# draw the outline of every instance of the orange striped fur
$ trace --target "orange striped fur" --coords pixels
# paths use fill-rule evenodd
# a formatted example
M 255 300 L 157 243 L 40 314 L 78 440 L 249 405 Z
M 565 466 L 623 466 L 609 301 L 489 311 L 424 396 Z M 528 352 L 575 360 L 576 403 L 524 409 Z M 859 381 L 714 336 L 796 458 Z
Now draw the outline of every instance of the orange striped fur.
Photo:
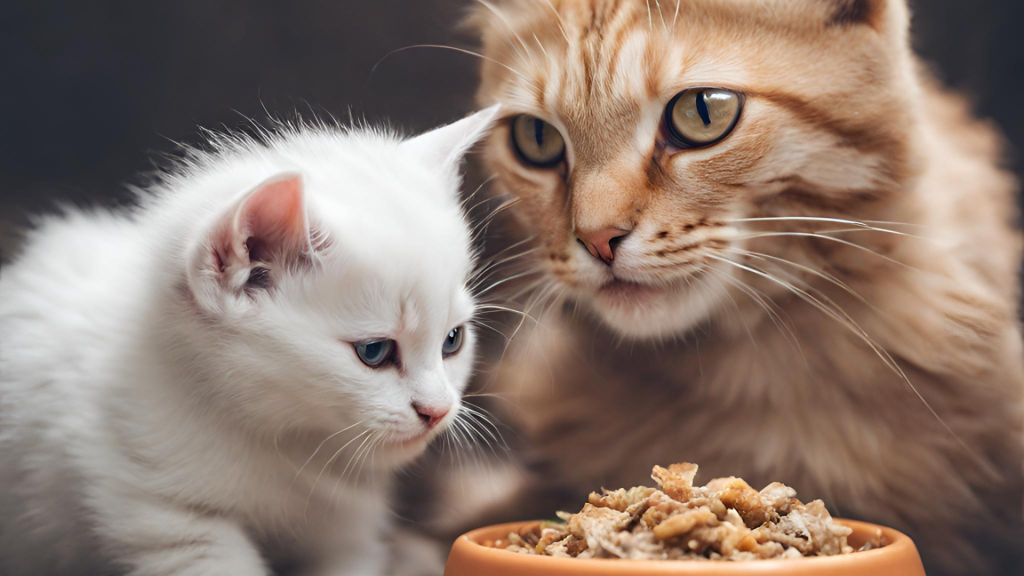
M 929 574 L 992 574 L 1007 568 L 1021 540 L 1024 369 L 1018 310 L 1021 237 L 1015 225 L 1016 181 L 999 166 L 1000 142 L 995 130 L 971 117 L 964 103 L 929 79 L 908 45 L 909 12 L 903 0 L 494 0 L 480 3 L 472 18 L 484 45 L 479 104 L 502 103 L 507 117 L 530 114 L 555 126 L 567 141 L 567 160 L 555 168 L 533 169 L 516 158 L 507 126 L 493 133 L 484 154 L 498 192 L 522 199 L 513 211 L 539 247 L 532 264 L 545 272 L 541 293 L 559 293 L 566 306 L 550 306 L 537 327 L 519 332 L 500 369 L 497 386 L 520 406 L 507 414 L 528 441 L 523 458 L 534 473 L 492 520 L 550 515 L 552 505 L 573 506 L 593 487 L 638 485 L 654 463 L 701 462 L 703 476 L 740 475 L 758 482 L 783 481 L 849 515 L 911 531 L 929 563 Z M 665 145 L 665 105 L 680 91 L 697 86 L 729 88 L 745 96 L 743 112 L 731 136 L 709 148 L 681 151 Z M 576 242 L 576 231 L 611 226 L 630 230 L 607 267 Z M 748 221 L 757 218 L 829 218 L 833 221 Z

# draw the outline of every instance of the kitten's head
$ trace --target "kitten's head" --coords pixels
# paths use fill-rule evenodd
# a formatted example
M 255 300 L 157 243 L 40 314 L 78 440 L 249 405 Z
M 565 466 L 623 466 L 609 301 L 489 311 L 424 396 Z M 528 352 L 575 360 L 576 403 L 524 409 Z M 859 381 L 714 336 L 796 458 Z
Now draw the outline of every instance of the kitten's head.
M 751 240 L 752 218 L 864 214 L 895 195 L 915 172 L 912 153 L 917 85 L 907 39 L 908 14 L 903 0 L 509 0 L 480 7 L 474 19 L 482 34 L 484 60 L 480 102 L 502 103 L 505 119 L 490 137 L 486 155 L 502 190 L 524 199 L 516 210 L 543 244 L 544 266 L 551 278 L 591 305 L 596 314 L 623 334 L 646 338 L 678 333 L 715 313 L 728 300 L 720 294 L 740 270 L 731 260 L 752 268 L 744 249 L 789 259 L 791 247 L 764 238 Z
M 189 258 L 180 303 L 188 329 L 184 334 L 197 375 L 207 380 L 212 401 L 226 403 L 269 434 L 307 431 L 314 435 L 352 428 L 341 438 L 376 447 L 374 463 L 392 466 L 414 456 L 455 418 L 474 363 L 475 335 L 470 325 L 476 306 L 467 286 L 473 267 L 471 235 L 461 209 L 459 165 L 463 154 L 486 132 L 498 111 L 493 107 L 461 121 L 406 141 L 371 131 L 332 132 L 299 130 L 264 146 L 238 152 L 207 173 L 195 174 L 196 185 L 209 190 L 232 185 L 243 175 L 253 185 L 231 191 L 231 200 L 214 210 L 208 221 L 200 223 L 187 251 Z

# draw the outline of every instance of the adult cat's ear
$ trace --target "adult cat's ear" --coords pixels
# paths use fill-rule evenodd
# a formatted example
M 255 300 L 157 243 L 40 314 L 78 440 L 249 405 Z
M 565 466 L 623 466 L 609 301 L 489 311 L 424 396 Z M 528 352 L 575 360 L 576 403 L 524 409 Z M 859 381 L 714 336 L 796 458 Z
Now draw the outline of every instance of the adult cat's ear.
M 500 110 L 500 104 L 496 104 L 449 125 L 441 127 L 406 141 L 401 145 L 404 150 L 410 151 L 420 157 L 427 165 L 443 167 L 447 169 L 457 164 L 466 152 L 490 130 Z
M 309 246 L 309 230 L 305 208 L 303 179 L 298 173 L 284 173 L 265 180 L 235 202 L 208 230 L 189 264 L 189 282 L 200 304 L 216 307 L 226 295 L 236 295 L 247 289 L 266 288 L 272 280 L 270 275 L 273 268 L 285 265 L 292 259 L 300 256 Z
M 831 13 L 828 22 L 829 26 L 840 26 L 867 25 L 881 32 L 886 31 L 902 34 L 908 25 L 908 13 L 906 0 L 817 0 L 827 2 L 830 6 Z

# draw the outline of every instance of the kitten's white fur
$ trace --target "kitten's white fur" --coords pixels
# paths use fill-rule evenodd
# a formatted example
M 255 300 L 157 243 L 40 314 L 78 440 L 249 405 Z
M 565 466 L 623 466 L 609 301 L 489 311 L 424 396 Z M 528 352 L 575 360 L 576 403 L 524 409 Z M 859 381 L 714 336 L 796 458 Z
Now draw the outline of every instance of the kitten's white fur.
M 304 573 L 377 574 L 385 568 L 380 534 L 386 530 L 388 474 L 420 453 L 430 438 L 455 417 L 473 364 L 473 336 L 467 325 L 462 351 L 443 359 L 441 348 L 449 331 L 470 321 L 475 305 L 465 286 L 472 267 L 470 235 L 458 198 L 460 158 L 498 115 L 495 107 L 406 142 L 373 130 L 290 129 L 263 144 L 227 138 L 215 154 L 194 154 L 183 170 L 145 194 L 140 209 L 126 214 L 74 211 L 39 225 L 18 261 L 2 271 L 0 298 L 0 574 L 268 574 L 271 563 L 301 567 Z M 397 340 L 401 366 L 373 370 L 360 362 L 351 343 L 383 337 Z M 429 431 L 411 404 L 452 408 L 439 426 Z M 269 288 L 246 283 L 252 267 L 269 268 Z

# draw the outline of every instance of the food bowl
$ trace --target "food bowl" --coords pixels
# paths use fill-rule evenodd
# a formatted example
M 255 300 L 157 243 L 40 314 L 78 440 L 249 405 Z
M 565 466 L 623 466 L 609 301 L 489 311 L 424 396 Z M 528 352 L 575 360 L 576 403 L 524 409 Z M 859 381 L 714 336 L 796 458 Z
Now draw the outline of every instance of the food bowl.
M 539 522 L 510 523 L 481 528 L 460 536 L 453 545 L 443 576 L 664 576 L 669 574 L 693 576 L 705 575 L 722 576 L 776 575 L 801 576 L 925 576 L 924 570 L 917 550 L 910 538 L 898 531 L 863 522 L 836 520 L 840 524 L 850 527 L 854 532 L 847 539 L 856 549 L 880 532 L 887 544 L 882 548 L 840 556 L 748 561 L 742 562 L 716 561 L 669 561 L 559 558 L 521 554 L 483 546 L 480 542 L 504 539 L 509 533 Z

